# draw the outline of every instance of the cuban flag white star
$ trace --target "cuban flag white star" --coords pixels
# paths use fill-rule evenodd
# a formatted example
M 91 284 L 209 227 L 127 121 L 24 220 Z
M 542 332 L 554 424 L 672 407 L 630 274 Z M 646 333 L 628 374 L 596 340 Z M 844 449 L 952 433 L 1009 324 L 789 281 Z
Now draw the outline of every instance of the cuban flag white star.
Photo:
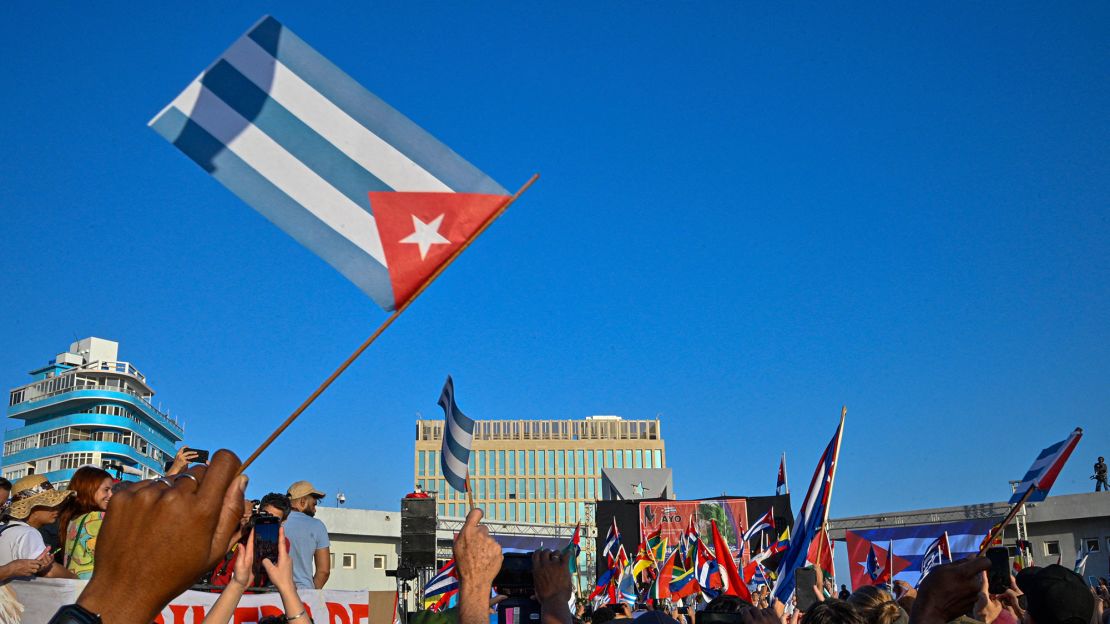
M 442 236 L 438 231 L 444 218 L 444 214 L 441 214 L 426 224 L 415 215 L 411 215 L 414 227 L 414 232 L 398 242 L 413 244 L 417 244 L 421 257 L 421 261 L 425 259 L 428 252 L 432 245 L 439 244 L 450 244 L 450 240 Z

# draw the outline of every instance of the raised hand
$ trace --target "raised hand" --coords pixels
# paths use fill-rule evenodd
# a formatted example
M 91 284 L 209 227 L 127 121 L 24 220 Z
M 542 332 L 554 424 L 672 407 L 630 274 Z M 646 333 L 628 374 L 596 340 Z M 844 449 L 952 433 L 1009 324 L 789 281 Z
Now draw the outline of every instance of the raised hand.
M 460 624 L 484 624 L 488 622 L 488 600 L 493 580 L 501 568 L 503 557 L 500 545 L 490 537 L 488 529 L 480 524 L 483 514 L 481 509 L 475 508 L 470 511 L 463 526 L 453 544 L 453 554 L 460 581 Z
M 220 450 L 213 456 L 210 466 L 196 466 L 173 478 L 142 482 L 113 496 L 98 539 L 96 566 L 92 577 L 77 603 L 113 624 L 149 624 L 163 607 L 214 566 L 225 553 L 232 534 L 238 528 L 242 510 L 246 476 L 236 476 L 241 462 L 231 451 Z
M 179 449 L 175 455 L 173 463 L 166 473 L 167 476 L 177 475 L 185 471 L 189 463 L 198 457 L 198 453 L 184 446 Z
M 944 624 L 968 612 L 976 602 L 982 586 L 982 573 L 990 569 L 990 561 L 982 556 L 936 566 L 922 582 L 910 616 L 910 624 Z

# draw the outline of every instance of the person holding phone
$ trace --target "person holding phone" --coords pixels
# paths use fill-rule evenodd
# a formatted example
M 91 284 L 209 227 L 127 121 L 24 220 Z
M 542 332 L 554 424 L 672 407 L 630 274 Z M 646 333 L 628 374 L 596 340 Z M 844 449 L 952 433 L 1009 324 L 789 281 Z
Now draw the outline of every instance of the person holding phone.
M 192 449 L 186 446 L 182 446 L 177 452 L 172 462 L 166 469 L 166 476 L 171 476 L 179 474 L 185 471 L 188 467 L 190 463 L 207 463 L 209 452 L 204 450 Z
M 313 621 L 298 594 L 293 578 L 293 565 L 283 528 L 278 530 L 276 563 L 267 558 L 261 559 L 261 565 L 272 583 L 277 589 L 282 602 L 286 622 L 301 624 L 308 624 Z M 245 590 L 255 583 L 253 571 L 255 560 L 255 535 L 253 529 L 242 549 L 243 556 L 237 558 L 234 567 L 234 572 L 229 583 L 206 615 L 203 624 L 228 624 Z

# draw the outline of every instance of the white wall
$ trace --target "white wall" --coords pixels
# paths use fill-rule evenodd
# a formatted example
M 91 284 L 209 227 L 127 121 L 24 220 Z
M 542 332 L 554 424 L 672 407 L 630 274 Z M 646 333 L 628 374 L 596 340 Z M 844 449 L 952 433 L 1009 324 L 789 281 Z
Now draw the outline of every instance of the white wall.
M 385 570 L 395 569 L 398 562 L 400 539 L 400 512 L 326 507 L 318 507 L 316 517 L 322 521 L 328 529 L 334 563 L 326 589 L 392 591 L 396 589 L 395 578 L 385 576 Z M 343 554 L 354 554 L 354 568 L 344 568 Z M 383 568 L 374 569 L 374 555 L 385 556 Z

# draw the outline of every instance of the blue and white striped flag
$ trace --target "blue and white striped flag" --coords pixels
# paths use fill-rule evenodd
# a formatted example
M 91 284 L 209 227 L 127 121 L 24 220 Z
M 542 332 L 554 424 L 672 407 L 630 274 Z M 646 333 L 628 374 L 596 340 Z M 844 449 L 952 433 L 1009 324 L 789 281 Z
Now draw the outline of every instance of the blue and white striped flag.
M 397 111 L 376 97 L 272 17 L 265 17 L 236 42 L 150 122 L 150 126 L 248 204 L 340 272 L 387 311 L 401 306 L 432 276 L 437 268 L 509 203 L 508 191 Z
M 472 445 L 475 421 L 462 413 L 455 402 L 452 376 L 448 376 L 438 403 L 445 411 L 445 422 L 441 455 L 442 471 L 448 484 L 461 493 L 468 490 L 468 466 Z

